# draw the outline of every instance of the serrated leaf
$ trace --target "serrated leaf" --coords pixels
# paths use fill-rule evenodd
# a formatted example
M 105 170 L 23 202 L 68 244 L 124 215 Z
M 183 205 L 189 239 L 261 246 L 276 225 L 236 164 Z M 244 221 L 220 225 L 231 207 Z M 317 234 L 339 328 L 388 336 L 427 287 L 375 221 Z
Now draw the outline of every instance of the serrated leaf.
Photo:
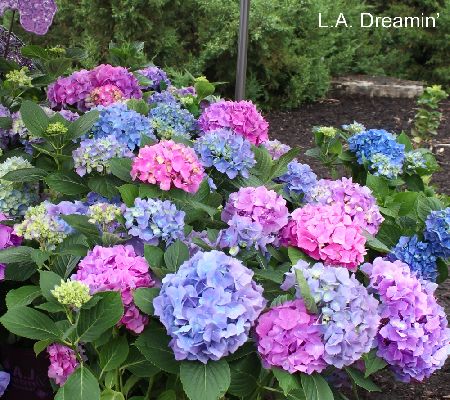
M 22 246 L 17 247 L 11 247 L 4 249 L 0 250 L 0 263 L 10 264 L 15 263 L 19 263 L 32 262 L 31 254 L 35 249 L 30 247 Z
M 125 182 L 132 182 L 131 174 L 131 170 L 132 160 L 129 158 L 114 158 L 109 161 L 109 166 L 112 174 L 120 179 Z
M 318 313 L 318 309 L 310 290 L 308 283 L 303 274 L 302 270 L 298 269 L 295 269 L 295 273 L 297 284 L 299 288 L 301 296 L 304 301 L 306 307 L 311 313 L 316 314 Z
M 154 313 L 153 303 L 153 299 L 159 295 L 160 289 L 158 288 L 138 288 L 133 291 L 133 298 L 136 305 L 142 312 L 148 315 L 153 315 Z
M 141 378 L 147 378 L 156 375 L 161 370 L 148 361 L 139 351 L 136 347 L 130 347 L 130 349 L 128 357 L 120 369 L 125 369 L 129 370 L 132 374 Z
M 85 366 L 81 365 L 68 379 L 64 385 L 59 389 L 55 397 L 55 400 L 100 400 L 100 390 L 98 382 L 95 377 Z
M 90 177 L 87 183 L 88 187 L 94 192 L 99 194 L 104 197 L 108 198 L 110 200 L 119 195 L 119 191 L 115 185 L 115 183 L 112 178 L 113 177 L 107 176 L 94 176 Z
M 86 113 L 78 118 L 73 122 L 69 126 L 66 138 L 68 142 L 79 138 L 87 133 L 98 119 L 100 114 L 98 110 L 93 110 Z
M 369 377 L 369 376 L 378 371 L 384 368 L 387 364 L 386 362 L 376 355 L 376 351 L 375 349 L 370 351 L 370 352 L 363 355 L 363 359 L 365 366 L 365 378 Z
M 128 207 L 133 207 L 135 199 L 139 196 L 139 191 L 138 186 L 131 184 L 125 184 L 119 187 L 118 188 L 118 189 L 121 195 L 121 197 L 123 201 L 126 205 Z
M 278 159 L 276 163 L 272 166 L 271 172 L 267 180 L 272 180 L 282 175 L 287 172 L 287 167 L 289 163 L 297 157 L 300 152 L 300 149 L 295 148 L 290 150 L 285 154 Z
M 14 307 L 22 306 L 26 306 L 30 304 L 37 298 L 41 295 L 41 289 L 37 286 L 29 285 L 27 286 L 23 286 L 17 289 L 10 290 L 7 294 L 5 299 L 7 308 L 10 309 Z
M 185 261 L 189 259 L 189 249 L 186 244 L 179 240 L 177 240 L 169 246 L 164 254 L 164 259 L 167 269 L 173 272 L 177 271 L 180 265 Z
M 44 136 L 49 123 L 49 119 L 42 108 L 37 104 L 29 100 L 22 101 L 22 104 L 20 110 L 21 117 L 23 122 L 25 126 L 32 136 L 40 138 Z
M 124 336 L 119 336 L 110 341 L 105 345 L 101 348 L 99 356 L 101 372 L 102 375 L 105 372 L 113 370 L 119 368 L 126 359 L 128 355 L 129 350 L 127 338 Z
M 302 373 L 301 376 L 301 381 L 304 393 L 307 400 L 334 400 L 333 394 L 328 384 L 324 378 L 320 375 L 316 373 L 309 375 Z
M 364 235 L 366 239 L 366 246 L 367 246 L 372 249 L 378 251 L 382 253 L 389 253 L 390 251 L 389 247 L 388 247 L 378 239 L 366 232 L 364 232 Z
M 62 194 L 73 196 L 78 195 L 86 194 L 89 190 L 88 186 L 86 186 L 82 178 L 81 178 L 76 174 L 72 172 L 56 172 L 49 175 L 45 178 L 45 181 L 49 187 L 51 189 Z
M 2 180 L 14 182 L 35 182 L 40 180 L 44 178 L 48 175 L 48 172 L 39 168 L 33 168 L 27 168 L 11 171 L 6 174 L 2 176 Z
M 347 367 L 345 369 L 348 374 L 354 383 L 358 386 L 370 392 L 380 392 L 381 390 L 373 381 L 368 378 L 366 378 L 362 372 L 358 370 L 353 368 Z

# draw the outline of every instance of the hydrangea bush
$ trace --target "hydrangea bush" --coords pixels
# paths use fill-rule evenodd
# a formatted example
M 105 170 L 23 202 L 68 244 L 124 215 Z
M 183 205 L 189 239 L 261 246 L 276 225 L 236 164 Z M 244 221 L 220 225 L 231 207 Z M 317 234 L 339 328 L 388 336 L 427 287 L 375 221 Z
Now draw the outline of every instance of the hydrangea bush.
M 192 87 L 176 88 L 163 70 L 154 66 L 142 66 L 133 71 L 121 66 L 101 65 L 91 70 L 78 70 L 50 79 L 45 92 L 26 71 L 11 75 L 30 87 L 18 95 L 5 80 L 0 140 L 0 280 L 16 282 L 5 298 L 6 308 L 0 322 L 24 346 L 31 344 L 49 360 L 48 376 L 54 384 L 55 399 L 184 399 L 197 400 L 342 399 L 364 390 L 380 390 L 374 381 L 382 370 L 405 382 L 421 382 L 444 365 L 449 349 L 450 336 L 444 311 L 435 298 L 435 288 L 447 278 L 447 260 L 450 256 L 450 202 L 429 184 L 437 165 L 430 151 L 414 147 L 405 132 L 397 136 L 382 129 L 367 129 L 356 122 L 340 127 L 316 127 L 313 131 L 316 147 L 306 152 L 330 169 L 330 176 L 318 177 L 295 149 L 269 137 L 269 125 L 253 103 L 214 98 L 214 86 L 203 77 L 195 79 Z M 347 391 L 349 381 L 354 392 Z

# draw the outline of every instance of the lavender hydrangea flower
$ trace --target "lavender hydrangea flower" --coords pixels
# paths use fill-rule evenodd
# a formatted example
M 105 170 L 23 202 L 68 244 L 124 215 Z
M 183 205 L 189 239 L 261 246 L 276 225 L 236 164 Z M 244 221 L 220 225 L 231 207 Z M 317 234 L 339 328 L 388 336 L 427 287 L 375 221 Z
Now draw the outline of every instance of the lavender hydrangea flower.
M 242 136 L 236 135 L 231 131 L 226 129 L 218 129 L 220 130 L 211 131 L 197 139 L 194 148 L 200 157 L 200 161 L 204 167 L 215 167 L 218 171 L 227 175 L 229 179 L 234 179 L 239 174 L 245 178 L 249 178 L 249 171 L 256 163 L 255 157 L 251 147 L 251 143 Z
M 161 69 L 156 66 L 150 66 L 143 69 L 136 71 L 151 81 L 150 85 L 141 85 L 141 90 L 145 90 L 162 91 L 162 82 L 165 86 L 165 88 L 170 87 L 171 83 L 165 71 Z
M 379 326 L 378 302 L 356 278 L 347 268 L 325 266 L 321 263 L 316 263 L 311 267 L 307 262 L 300 260 L 287 274 L 281 289 L 286 290 L 295 286 L 297 297 L 302 297 L 300 288 L 296 287 L 296 270 L 300 271 L 304 276 L 319 310 L 319 317 L 318 321 L 325 345 L 323 357 L 328 364 L 340 369 L 351 364 L 360 359 L 363 354 L 368 352 L 372 347 Z
M 9 373 L 4 371 L 0 371 L 0 396 L 1 398 L 4 394 L 9 385 L 10 381 L 10 375 Z
M 189 139 L 197 127 L 196 121 L 193 115 L 188 111 L 182 108 L 178 103 L 169 102 L 167 103 L 157 103 L 156 107 L 152 108 L 149 113 L 149 117 L 152 128 L 153 128 L 160 139 L 170 139 L 174 136 L 183 137 Z
M 434 294 L 437 285 L 433 283 L 421 283 L 415 275 L 411 273 L 409 267 L 400 261 L 390 262 L 379 257 L 374 260 L 372 264 L 366 263 L 360 268 L 370 277 L 369 289 L 378 295 L 380 300 L 379 313 L 381 320 L 381 324 L 377 337 L 377 355 L 382 358 L 389 364 L 399 380 L 408 382 L 412 380 L 421 381 L 443 366 L 450 351 L 450 332 L 444 308 L 437 304 Z
M 437 278 L 437 270 L 436 257 L 433 253 L 432 245 L 426 242 L 419 241 L 417 235 L 410 237 L 402 236 L 395 247 L 391 251 L 387 258 L 391 261 L 399 260 L 409 265 L 411 271 L 416 273 L 419 278 L 433 282 L 435 282 Z
M 429 242 L 432 247 L 432 250 L 435 255 L 446 259 L 450 257 L 450 207 L 437 211 L 432 211 L 428 216 L 425 223 L 426 225 L 424 234 L 425 239 Z
M 132 158 L 133 154 L 129 149 L 119 142 L 115 136 L 111 135 L 94 139 L 86 139 L 82 141 L 77 149 L 73 151 L 72 155 L 74 162 L 74 167 L 78 175 L 83 176 L 92 172 L 95 171 L 99 173 L 110 173 L 109 160 L 116 157 L 125 157 Z
M 121 143 L 125 145 L 132 151 L 140 144 L 141 136 L 144 135 L 156 140 L 149 119 L 133 110 L 128 109 L 125 104 L 117 103 L 107 107 L 99 106 L 97 108 L 100 112 L 99 118 L 95 123 L 92 129 L 92 134 L 94 138 L 100 138 L 113 135 Z
M 218 251 L 199 252 L 189 260 L 182 264 L 177 273 L 168 275 L 163 279 L 160 295 L 154 299 L 153 303 L 156 317 L 158 316 L 172 338 L 170 345 L 174 352 L 176 360 L 197 360 L 205 364 L 210 360 L 218 360 L 234 352 L 247 341 L 250 330 L 261 312 L 265 306 L 266 302 L 262 295 L 263 289 L 252 280 L 253 272 L 247 268 L 238 260 Z
M 134 207 L 127 208 L 124 214 L 126 220 L 125 225 L 130 235 L 138 237 L 149 244 L 158 245 L 160 240 L 164 241 L 168 245 L 176 240 L 184 238 L 184 224 L 185 212 L 178 210 L 174 204 L 167 200 L 163 201 L 156 199 L 152 199 L 144 200 L 140 198 L 135 198 Z
M 177 103 L 177 100 L 174 95 L 170 92 L 166 90 L 165 91 L 152 93 L 152 95 L 148 97 L 147 102 L 152 105 L 152 104 L 167 103 Z
M 288 165 L 288 169 L 287 173 L 279 177 L 277 180 L 278 181 L 285 184 L 284 187 L 286 192 L 291 195 L 294 194 L 299 195 L 303 195 L 309 192 L 310 189 L 316 185 L 317 181 L 317 176 L 307 164 L 302 164 L 296 160 L 292 160 Z
M 290 145 L 284 144 L 278 140 L 274 139 L 276 140 L 270 140 L 263 143 L 263 145 L 267 150 L 271 156 L 273 160 L 277 160 L 291 149 Z

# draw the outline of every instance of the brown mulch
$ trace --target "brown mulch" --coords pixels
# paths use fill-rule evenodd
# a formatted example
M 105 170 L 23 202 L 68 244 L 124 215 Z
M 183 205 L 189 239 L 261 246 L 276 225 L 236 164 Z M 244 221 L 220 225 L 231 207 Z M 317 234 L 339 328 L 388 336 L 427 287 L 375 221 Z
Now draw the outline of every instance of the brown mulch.
M 368 128 L 385 129 L 398 134 L 403 130 L 409 133 L 415 112 L 416 102 L 412 99 L 372 98 L 357 96 L 343 96 L 338 98 L 331 98 L 303 106 L 297 110 L 272 112 L 265 115 L 270 124 L 271 138 L 275 138 L 292 146 L 297 146 L 302 149 L 302 153 L 313 146 L 313 137 L 310 130 L 315 126 L 339 126 L 356 121 L 361 123 Z M 382 393 L 361 394 L 360 399 L 369 400 L 435 400 L 450 399 L 450 360 L 444 368 L 432 375 L 430 379 L 423 383 L 405 384 L 395 382 L 392 375 L 387 372 L 376 375 L 374 379 L 383 389 Z M 433 150 L 442 169 L 433 176 L 433 182 L 441 192 L 450 195 L 450 99 L 442 103 L 443 118 L 438 134 L 431 142 Z M 450 311 L 450 282 L 448 279 L 437 291 L 438 300 L 446 309 L 448 315 Z M 314 160 L 303 154 L 298 158 L 303 162 L 310 164 L 320 178 L 329 177 L 327 170 Z

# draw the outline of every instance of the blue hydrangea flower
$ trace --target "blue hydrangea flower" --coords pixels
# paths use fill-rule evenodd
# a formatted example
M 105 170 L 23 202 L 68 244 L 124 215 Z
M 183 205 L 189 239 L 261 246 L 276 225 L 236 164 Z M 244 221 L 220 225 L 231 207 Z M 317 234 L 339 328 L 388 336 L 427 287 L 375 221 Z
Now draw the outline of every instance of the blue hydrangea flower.
M 148 90 L 161 91 L 161 83 L 165 83 L 164 84 L 166 88 L 172 84 L 167 75 L 165 71 L 155 66 L 150 66 L 143 69 L 136 71 L 140 74 L 144 76 L 150 80 L 151 84 L 147 86 L 140 86 L 142 90 Z
M 349 149 L 356 155 L 358 163 L 362 165 L 367 162 L 370 171 L 377 175 L 385 176 L 388 178 L 395 178 L 402 170 L 403 164 L 405 157 L 405 146 L 397 142 L 395 136 L 384 130 L 371 129 L 357 134 L 348 139 Z
M 437 211 L 432 211 L 428 216 L 426 220 L 426 226 L 424 234 L 425 239 L 429 242 L 432 247 L 433 253 L 437 256 L 445 259 L 450 257 L 450 207 Z
M 149 104 L 170 103 L 177 103 L 177 100 L 174 95 L 170 92 L 166 90 L 165 91 L 153 93 L 147 100 Z
M 162 139 L 170 139 L 174 136 L 183 137 L 189 139 L 197 127 L 196 120 L 192 114 L 177 103 L 168 102 L 170 103 L 158 103 L 155 107 L 150 110 L 149 115 L 150 122 L 157 135 Z
M 250 169 L 256 164 L 254 154 L 251 148 L 251 143 L 242 136 L 234 134 L 232 131 L 225 129 L 221 129 L 208 132 L 197 140 L 194 147 L 197 153 L 200 157 L 200 161 L 204 167 L 215 167 L 219 172 L 224 173 L 232 180 L 239 174 L 244 178 L 248 178 Z
M 158 245 L 161 239 L 168 245 L 178 239 L 184 238 L 184 222 L 185 212 L 178 210 L 174 204 L 169 201 L 163 201 L 155 199 L 142 200 L 141 198 L 135 198 L 134 207 L 127 208 L 124 214 L 126 220 L 125 225 L 130 235 L 138 237 L 149 244 Z
M 402 236 L 395 247 L 391 251 L 387 258 L 391 261 L 399 260 L 405 263 L 410 267 L 411 271 L 415 272 L 419 278 L 435 282 L 437 277 L 437 272 L 436 257 L 433 253 L 432 246 L 428 243 L 420 241 L 416 235 L 410 237 Z
M 155 313 L 166 328 L 168 333 L 172 338 L 170 345 L 174 352 L 176 360 L 197 360 L 205 364 L 210 360 L 218 360 L 234 352 L 247 341 L 250 330 L 261 312 L 265 306 L 266 302 L 262 295 L 263 289 L 252 280 L 253 272 L 247 268 L 238 260 L 218 251 L 203 252 L 199 251 L 189 260 L 182 264 L 177 273 L 168 275 L 163 279 L 160 294 L 153 302 Z
M 94 138 L 100 138 L 114 135 L 119 142 L 125 145 L 131 150 L 133 150 L 140 145 L 141 136 L 146 135 L 152 139 L 156 139 L 151 125 L 149 119 L 133 110 L 128 109 L 125 103 L 116 103 L 107 107 L 99 106 L 96 109 L 100 111 L 99 119 L 95 123 L 92 129 L 92 134 Z
M 404 166 L 406 171 L 409 172 L 415 172 L 419 169 L 426 168 L 426 160 L 422 153 L 421 152 L 417 150 L 413 150 L 413 151 L 406 152 L 405 157 L 405 161 Z
M 361 132 L 366 131 L 366 129 L 364 125 L 355 121 L 351 124 L 346 124 L 342 125 L 342 129 L 348 132 L 353 135 Z
M 287 274 L 281 289 L 286 290 L 295 287 L 297 297 L 302 298 L 301 289 L 297 286 L 296 269 L 302 273 L 309 287 L 312 296 L 318 308 L 319 321 L 325 345 L 324 359 L 328 364 L 340 369 L 357 361 L 372 348 L 378 329 L 380 318 L 378 314 L 378 302 L 347 268 L 341 267 L 325 266 L 321 263 L 317 263 L 312 266 L 301 259 Z
M 279 177 L 277 180 L 278 181 L 285 184 L 284 187 L 286 193 L 292 195 L 293 193 L 298 195 L 302 195 L 308 193 L 317 183 L 317 175 L 314 173 L 309 165 L 300 163 L 296 160 L 292 160 L 288 165 L 288 169 L 287 173 Z

